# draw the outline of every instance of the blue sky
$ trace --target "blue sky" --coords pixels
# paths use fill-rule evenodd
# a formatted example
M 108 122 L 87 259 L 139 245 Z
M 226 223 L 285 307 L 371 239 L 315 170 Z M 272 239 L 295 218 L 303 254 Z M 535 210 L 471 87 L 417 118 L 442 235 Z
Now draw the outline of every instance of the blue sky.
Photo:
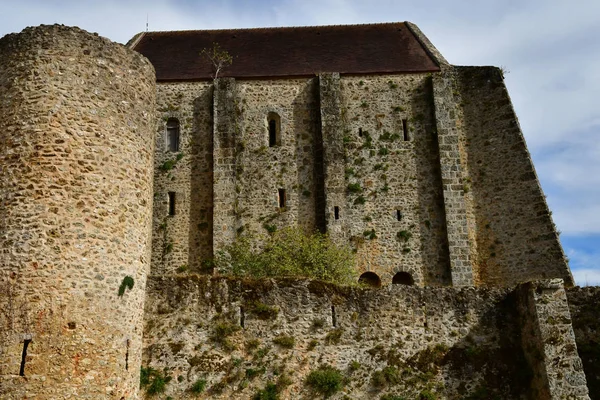
M 600 39 L 600 1 L 594 0 L 479 0 L 465 1 L 436 0 L 422 1 L 378 0 L 269 0 L 171 1 L 139 0 L 69 1 L 47 0 L 0 0 L 0 36 L 33 25 L 58 23 L 77 26 L 125 44 L 135 33 L 145 30 L 147 17 L 150 30 L 206 29 L 275 26 L 369 23 L 407 20 L 416 23 L 451 63 L 459 65 L 495 65 L 507 68 L 506 82 L 556 224 L 561 232 L 561 240 L 578 284 L 600 285 L 600 150 Z

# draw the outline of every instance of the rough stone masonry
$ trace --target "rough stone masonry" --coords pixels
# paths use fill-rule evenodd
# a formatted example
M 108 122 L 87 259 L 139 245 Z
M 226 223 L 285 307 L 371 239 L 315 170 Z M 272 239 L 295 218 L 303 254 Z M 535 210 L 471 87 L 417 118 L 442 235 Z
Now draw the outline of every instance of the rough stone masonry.
M 316 398 L 305 378 L 320 365 L 335 368 L 344 376 L 341 389 L 331 398 L 430 399 L 486 398 L 597 399 L 598 318 L 591 310 L 597 295 L 592 289 L 571 289 L 573 281 L 499 68 L 450 65 L 416 26 L 408 22 L 365 25 L 141 33 L 125 47 L 79 29 L 56 25 L 32 28 L 0 38 L 0 396 L 9 399 L 38 398 L 138 399 L 152 395 L 139 387 L 141 369 L 160 375 L 169 398 L 252 398 L 273 383 L 280 398 Z M 374 287 L 345 287 L 300 279 L 244 280 L 212 275 L 209 265 L 216 252 L 247 234 L 260 240 L 274 230 L 290 226 L 327 233 L 336 244 L 354 249 L 357 272 Z M 215 78 L 211 63 L 199 54 L 217 43 L 234 61 Z

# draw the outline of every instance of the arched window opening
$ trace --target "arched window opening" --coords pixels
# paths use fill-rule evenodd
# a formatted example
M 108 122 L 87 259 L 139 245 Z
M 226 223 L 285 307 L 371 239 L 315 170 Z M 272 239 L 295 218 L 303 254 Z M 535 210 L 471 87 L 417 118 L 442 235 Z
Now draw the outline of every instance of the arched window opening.
M 409 141 L 410 139 L 408 128 L 408 126 L 407 119 L 402 119 L 403 135 L 404 142 L 405 141 Z
M 167 122 L 166 133 L 166 145 L 167 151 L 174 152 L 178 152 L 179 150 L 180 129 L 180 125 L 178 120 L 174 118 L 170 118 Z
M 392 282 L 392 284 L 409 285 L 414 285 L 414 280 L 412 276 L 407 272 L 399 272 L 394 275 Z
M 362 274 L 359 278 L 359 283 L 368 286 L 376 288 L 381 287 L 381 281 L 378 275 L 374 273 L 369 271 Z
M 272 112 L 268 114 L 268 123 L 269 143 L 269 147 L 281 146 L 281 133 L 280 118 L 278 114 Z

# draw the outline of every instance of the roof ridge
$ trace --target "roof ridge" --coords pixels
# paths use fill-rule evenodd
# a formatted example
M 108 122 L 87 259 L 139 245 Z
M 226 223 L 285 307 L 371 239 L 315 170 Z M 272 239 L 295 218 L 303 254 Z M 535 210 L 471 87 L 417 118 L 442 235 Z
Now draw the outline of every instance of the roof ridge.
M 368 26 L 392 25 L 399 24 L 406 25 L 406 21 L 398 21 L 394 22 L 380 22 L 368 23 L 346 24 L 316 25 L 283 26 L 258 27 L 242 28 L 232 28 L 210 29 L 195 29 L 181 30 L 159 31 L 150 31 L 144 32 L 150 34 L 173 33 L 211 32 L 220 32 L 243 31 L 279 30 L 287 30 L 307 28 L 326 28 L 345 27 Z

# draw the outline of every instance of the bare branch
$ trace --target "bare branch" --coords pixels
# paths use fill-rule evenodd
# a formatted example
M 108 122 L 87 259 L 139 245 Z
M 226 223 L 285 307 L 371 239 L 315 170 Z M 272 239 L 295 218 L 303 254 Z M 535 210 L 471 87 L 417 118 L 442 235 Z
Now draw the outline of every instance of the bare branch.
M 218 43 L 213 43 L 212 48 L 206 48 L 201 51 L 199 55 L 206 57 L 212 64 L 214 69 L 214 73 L 213 78 L 216 79 L 221 71 L 228 66 L 232 65 L 233 58 L 226 50 L 222 49 Z

